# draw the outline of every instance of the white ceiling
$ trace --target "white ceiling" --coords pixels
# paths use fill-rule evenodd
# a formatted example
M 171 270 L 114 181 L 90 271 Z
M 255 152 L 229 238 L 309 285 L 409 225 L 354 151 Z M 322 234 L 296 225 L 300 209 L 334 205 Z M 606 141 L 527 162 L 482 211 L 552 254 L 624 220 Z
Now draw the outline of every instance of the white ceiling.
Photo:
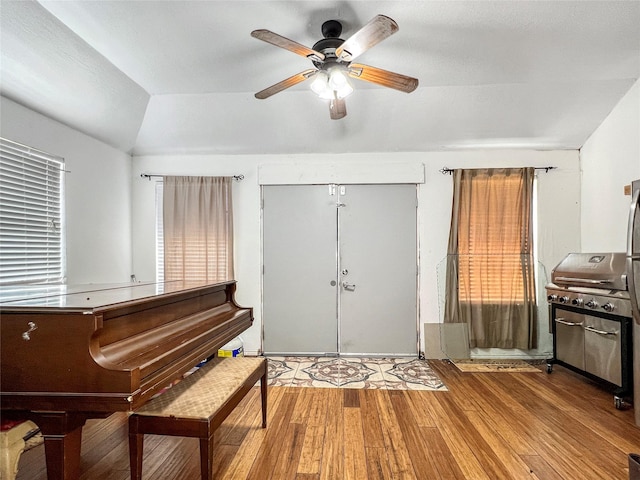
M 578 149 L 640 76 L 640 1 L 355 1 L 108 1 L 59 1 L 1 0 L 0 94 L 130 153 L 139 154 L 168 153 L 280 154 L 303 153 L 421 151 L 466 148 Z M 327 104 L 310 92 L 308 81 L 261 101 L 252 94 L 312 66 L 308 59 L 250 37 L 251 30 L 265 28 L 310 47 L 321 38 L 320 25 L 331 18 L 342 22 L 344 40 L 378 14 L 390 15 L 401 27 L 398 32 L 358 57 L 358 62 L 419 78 L 419 88 L 410 95 L 353 79 L 355 92 L 347 98 L 347 118 L 331 121 Z

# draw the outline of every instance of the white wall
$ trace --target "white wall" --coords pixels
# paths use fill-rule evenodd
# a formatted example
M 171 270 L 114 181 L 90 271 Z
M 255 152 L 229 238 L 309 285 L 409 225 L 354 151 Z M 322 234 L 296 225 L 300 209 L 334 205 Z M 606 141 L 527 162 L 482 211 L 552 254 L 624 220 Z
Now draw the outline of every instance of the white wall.
M 0 136 L 65 158 L 65 167 L 68 172 L 65 176 L 67 252 L 67 282 L 71 284 L 126 282 L 130 280 L 132 260 L 131 239 L 131 160 L 130 156 L 88 136 L 0 96 Z
M 620 101 L 604 121 L 585 143 L 580 152 L 582 172 L 581 225 L 582 248 L 584 252 L 621 252 L 626 251 L 627 222 L 630 197 L 624 195 L 624 186 L 630 184 L 632 180 L 640 179 L 640 79 Z
M 438 294 L 438 266 L 446 254 L 451 211 L 452 181 L 450 175 L 442 175 L 439 171 L 442 167 L 457 168 L 552 166 L 559 167 L 547 173 L 540 172 L 538 176 L 539 208 L 538 216 L 540 260 L 549 272 L 569 251 L 580 251 L 580 183 L 578 151 L 485 150 L 449 152 L 279 156 L 225 156 L 197 155 L 147 156 L 133 157 L 133 246 L 134 270 L 139 281 L 155 279 L 154 188 L 155 182 L 140 177 L 141 173 L 185 175 L 218 175 L 223 176 L 243 174 L 246 178 L 233 186 L 235 234 L 236 275 L 238 282 L 237 299 L 240 304 L 253 307 L 256 320 L 250 331 L 244 334 L 245 350 L 249 353 L 257 352 L 260 346 L 261 316 L 261 219 L 258 171 L 263 165 L 287 165 L 312 177 L 315 170 L 326 171 L 336 164 L 354 163 L 350 173 L 357 169 L 368 170 L 368 176 L 382 164 L 389 168 L 389 164 L 424 164 L 426 179 L 419 192 L 419 227 L 421 270 L 420 309 L 421 313 L 420 324 L 440 322 Z M 546 325 L 544 317 L 541 321 L 541 335 L 546 335 Z

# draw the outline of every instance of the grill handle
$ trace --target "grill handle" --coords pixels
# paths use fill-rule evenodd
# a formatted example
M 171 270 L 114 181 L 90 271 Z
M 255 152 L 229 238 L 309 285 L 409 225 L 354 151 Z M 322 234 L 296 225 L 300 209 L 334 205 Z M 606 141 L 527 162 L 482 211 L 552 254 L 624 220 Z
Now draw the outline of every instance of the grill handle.
M 567 321 L 563 318 L 556 318 L 554 322 L 569 326 L 582 326 L 583 324 L 583 322 L 571 322 Z
M 595 328 L 590 326 L 585 326 L 585 330 L 601 335 L 606 336 L 617 336 L 619 332 L 609 332 L 601 330 L 599 330 Z
M 606 280 L 586 279 L 582 278 L 570 277 L 561 276 L 554 279 L 557 281 L 567 282 L 574 283 L 584 283 L 596 285 L 610 284 L 613 283 L 611 280 Z

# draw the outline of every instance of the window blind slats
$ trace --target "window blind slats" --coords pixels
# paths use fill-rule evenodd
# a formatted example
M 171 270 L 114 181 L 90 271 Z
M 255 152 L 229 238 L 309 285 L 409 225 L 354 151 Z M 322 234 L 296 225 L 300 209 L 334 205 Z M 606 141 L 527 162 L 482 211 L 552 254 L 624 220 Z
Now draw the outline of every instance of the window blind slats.
M 159 184 L 156 191 L 156 228 L 158 268 L 158 281 L 180 279 L 191 281 L 221 281 L 233 278 L 233 222 L 230 177 L 166 177 Z M 168 206 L 168 211 L 163 210 Z
M 28 184 L 33 188 L 33 192 L 46 192 L 47 188 L 43 185 L 41 186 L 42 177 L 51 174 L 49 170 L 40 172 L 41 176 L 35 175 L 25 175 L 24 172 L 15 172 L 17 175 L 9 175 L 11 172 L 7 169 L 3 169 L 3 173 L 0 177 L 8 189 L 12 187 L 18 189 L 24 184 Z M 59 181 L 48 180 L 48 185 L 58 185 Z
M 163 183 L 159 181 L 156 185 L 155 195 L 156 207 L 156 279 L 159 283 L 164 281 L 164 244 L 163 221 Z
M 492 302 L 497 304 L 505 302 L 524 302 L 524 295 L 523 256 L 529 256 L 529 241 L 522 246 L 523 231 L 528 227 L 523 221 L 521 202 L 521 180 L 517 177 L 504 179 L 501 187 L 492 182 L 475 182 L 468 192 L 469 198 L 468 206 L 461 214 L 461 223 L 468 226 L 467 233 L 459 236 L 459 264 L 460 298 L 464 298 L 471 302 Z M 492 199 L 501 198 L 501 202 L 488 203 Z
M 59 207 L 54 208 L 47 206 L 43 211 L 42 204 L 38 205 L 35 201 L 27 208 L 24 206 L 14 206 L 0 201 L 0 207 L 6 215 L 4 215 L 1 223 L 6 224 L 9 220 L 11 225 L 15 225 L 21 219 L 23 219 L 25 223 L 42 222 L 47 220 L 47 224 L 52 225 L 56 223 L 50 221 L 52 215 L 59 215 L 60 209 Z
M 0 284 L 37 283 L 54 283 L 63 281 L 65 273 L 64 256 L 63 208 L 63 187 L 62 176 L 64 169 L 64 159 L 41 151 L 0 138 Z

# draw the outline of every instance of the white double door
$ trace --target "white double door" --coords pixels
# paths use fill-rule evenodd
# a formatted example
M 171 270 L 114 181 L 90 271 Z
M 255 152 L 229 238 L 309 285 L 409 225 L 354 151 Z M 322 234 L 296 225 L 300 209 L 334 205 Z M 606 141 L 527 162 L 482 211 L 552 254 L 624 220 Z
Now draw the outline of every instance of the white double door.
M 265 354 L 356 355 L 417 355 L 417 206 L 416 185 L 292 185 L 263 187 L 263 347 Z

